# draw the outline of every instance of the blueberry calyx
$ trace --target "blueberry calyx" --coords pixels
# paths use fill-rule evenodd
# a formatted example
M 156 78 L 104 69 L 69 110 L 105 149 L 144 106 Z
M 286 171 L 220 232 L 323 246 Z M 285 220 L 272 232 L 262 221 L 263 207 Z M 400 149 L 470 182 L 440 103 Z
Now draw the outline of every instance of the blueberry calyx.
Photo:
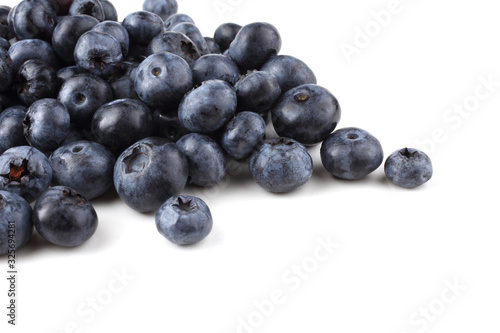
M 81 197 L 82 196 L 77 193 L 74 193 L 73 191 L 68 188 L 64 189 L 66 190 L 63 190 L 64 199 L 63 200 L 73 205 L 75 205 L 80 206 L 85 204 Z
M 407 149 L 409 148 L 404 148 L 404 149 L 400 151 L 400 155 L 401 155 L 406 158 L 410 159 L 417 155 L 418 153 L 417 151 L 411 152 Z
M 139 146 L 134 149 L 130 155 L 126 157 L 123 161 L 125 165 L 125 171 L 127 174 L 131 173 L 140 172 L 145 168 L 149 160 L 149 155 L 145 152 L 141 150 L 141 146 Z
M 20 183 L 22 178 L 26 176 L 30 176 L 32 174 L 31 173 L 28 169 L 28 160 L 24 159 L 21 164 L 21 165 L 18 166 L 12 163 L 10 163 L 10 172 L 7 174 L 1 175 L 2 177 L 10 179 L 9 180 L 9 182 L 16 182 Z
M 197 208 L 196 203 L 192 200 L 190 199 L 186 199 L 185 201 L 179 196 L 176 202 L 171 205 L 176 208 L 179 210 L 179 211 L 188 213 L 196 209 Z
M 192 43 L 189 43 L 185 41 L 181 41 L 181 51 L 185 54 L 191 57 L 193 57 L 196 55 L 197 51 Z
M 309 99 L 309 95 L 305 93 L 299 93 L 294 96 L 294 100 L 297 102 L 307 102 Z

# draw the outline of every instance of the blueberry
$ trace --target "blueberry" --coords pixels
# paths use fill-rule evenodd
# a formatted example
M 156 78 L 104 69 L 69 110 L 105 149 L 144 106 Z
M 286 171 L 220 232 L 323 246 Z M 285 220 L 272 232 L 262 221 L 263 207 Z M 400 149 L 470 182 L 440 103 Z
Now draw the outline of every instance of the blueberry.
M 168 198 L 180 194 L 186 184 L 188 177 L 188 162 L 186 157 L 180 150 L 177 145 L 163 138 L 151 137 L 142 140 L 134 144 L 125 150 L 118 158 L 114 168 L 114 183 L 116 191 L 122 200 L 130 207 L 140 212 L 152 212 L 157 210 Z
M 245 75 L 241 77 L 234 87 L 238 98 L 238 111 L 245 111 L 262 112 L 270 108 L 278 99 L 281 95 L 281 90 L 279 82 L 275 76 L 271 73 L 263 71 L 256 71 L 252 72 L 249 72 Z
M 279 55 L 272 58 L 263 65 L 259 70 L 269 72 L 276 76 L 280 84 L 281 89 L 283 93 L 302 84 L 316 84 L 317 80 L 315 75 L 311 69 L 302 61 L 292 56 L 286 55 Z
M 17 250 L 24 246 L 30 239 L 33 233 L 32 209 L 29 203 L 20 196 L 14 193 L 0 190 L 0 256 L 7 254 L 11 250 Z M 13 224 L 14 228 L 8 226 Z M 12 238 L 8 237 L 15 234 Z
M 48 159 L 45 155 L 35 148 L 28 146 L 20 146 L 7 149 L 0 157 L 0 190 L 6 190 L 18 194 L 30 203 L 36 199 L 44 191 L 49 187 L 52 179 L 52 170 Z
M 103 105 L 113 100 L 113 94 L 111 88 L 107 82 L 101 78 L 90 74 L 78 74 L 67 79 L 62 85 L 59 91 L 58 99 L 67 109 L 70 114 L 71 122 L 81 128 L 85 128 L 89 127 L 93 116 L 97 109 Z
M 334 95 L 325 88 L 314 84 L 305 84 L 292 89 L 282 95 L 273 107 L 271 111 L 273 125 L 278 135 L 291 138 L 303 144 L 309 145 L 316 144 L 324 140 L 335 128 L 341 117 L 341 110 L 338 102 Z
M 69 9 L 69 15 L 73 16 L 76 15 L 87 15 L 91 16 L 95 18 L 100 22 L 105 20 L 105 16 L 103 8 L 101 2 L 98 0 L 74 0 Z
M 205 135 L 196 133 L 190 133 L 180 138 L 177 142 L 177 144 L 182 152 L 187 156 L 189 164 L 189 176 L 190 182 L 196 185 L 208 187 L 216 185 L 222 180 L 225 175 L 225 163 L 226 161 L 222 150 L 213 139 Z
M 170 31 L 174 31 L 182 33 L 192 40 L 195 45 L 202 55 L 210 53 L 208 46 L 201 32 L 197 26 L 193 23 L 187 22 L 183 22 L 177 24 L 170 29 Z
M 100 107 L 93 116 L 91 127 L 92 134 L 95 140 L 107 147 L 116 153 L 120 153 L 126 148 L 138 141 L 152 135 L 153 131 L 153 123 L 152 112 L 148 106 L 139 100 L 131 99 L 115 100 Z
M 166 138 L 173 142 L 175 142 L 179 139 L 186 134 L 190 133 L 180 122 L 178 116 L 177 109 L 168 110 L 156 109 L 153 114 L 153 121 L 154 135 Z
M 106 0 L 100 0 L 103 10 L 105 18 L 103 19 L 106 21 L 118 21 L 118 15 L 117 11 L 115 7 L 110 1 Z
M 206 133 L 212 132 L 222 127 L 235 113 L 237 104 L 237 98 L 234 89 L 227 82 L 220 80 L 210 80 L 204 82 L 200 85 L 189 92 L 183 98 L 179 107 L 179 119 L 185 128 L 193 132 Z
M 36 59 L 30 59 L 21 66 L 15 78 L 16 91 L 20 100 L 26 105 L 29 106 L 39 99 L 56 97 L 58 86 L 58 79 L 56 73 L 52 68 L 41 61 Z
M 396 151 L 389 156 L 386 161 L 384 167 L 386 176 L 390 181 L 399 186 L 407 188 L 413 188 L 421 185 L 429 181 L 433 173 L 432 163 L 429 157 L 423 152 L 419 150 L 411 148 L 405 148 Z
M 366 131 L 359 128 L 350 127 L 337 130 L 327 137 L 324 141 L 321 147 L 321 159 L 324 166 L 330 174 L 341 179 L 354 180 L 362 178 L 373 172 L 380 166 L 383 161 L 383 151 L 380 142 L 372 135 Z
M 75 75 L 85 73 L 85 71 L 75 65 L 74 66 L 70 66 L 64 67 L 57 71 L 56 76 L 57 74 L 59 85 L 60 88 L 64 82 L 68 79 Z
M 164 20 L 165 20 L 172 15 L 177 13 L 178 9 L 178 4 L 176 0 L 144 0 L 142 10 L 152 12 L 160 16 Z
M 119 64 L 123 58 L 122 47 L 120 43 L 116 38 L 109 34 L 96 31 L 88 31 L 79 38 L 74 51 L 74 59 L 77 66 L 93 74 L 104 77 L 108 77 L 116 71 Z
M 189 15 L 181 13 L 176 13 L 165 19 L 164 24 L 164 29 L 168 31 L 172 30 L 170 29 L 172 28 L 178 24 L 186 22 L 187 23 L 195 23 L 194 21 Z
M 160 234 L 173 243 L 179 245 L 190 245 L 201 241 L 211 232 L 213 224 L 211 212 L 205 202 L 199 198 L 191 196 L 174 196 L 166 201 L 157 212 L 155 218 L 157 228 Z
M 90 202 L 84 197 L 73 189 L 63 186 L 56 186 L 49 189 L 42 194 L 37 201 L 33 209 L 33 222 L 35 228 L 42 238 L 55 245 L 63 247 L 74 247 L 82 244 L 93 236 L 98 226 L 98 217 L 96 212 Z
M 296 141 L 288 138 L 273 138 L 265 140 L 261 146 L 252 155 L 249 162 L 249 169 L 255 181 L 266 190 L 275 193 L 281 193 L 293 191 L 304 184 L 311 178 L 313 170 L 313 164 L 312 159 L 307 150 L 303 145 Z
M 60 147 L 52 153 L 49 159 L 53 172 L 52 184 L 67 186 L 73 189 L 89 200 L 96 198 L 108 191 L 113 185 L 113 170 L 115 161 L 115 157 L 109 150 L 99 143 L 87 141 L 76 141 Z
M 44 152 L 51 152 L 59 147 L 69 133 L 70 125 L 70 115 L 65 106 L 56 99 L 47 98 L 38 100 L 29 107 L 27 112 L 23 121 L 24 134 L 26 139 L 30 145 Z
M 127 31 L 122 24 L 115 21 L 104 21 L 99 23 L 92 28 L 93 31 L 95 31 L 109 34 L 116 38 L 119 41 L 124 59 L 127 55 L 129 50 L 130 39 Z
M 166 31 L 159 34 L 153 38 L 148 46 L 146 54 L 149 55 L 157 53 L 165 52 L 169 52 L 179 56 L 187 62 L 191 66 L 195 60 L 197 60 L 201 55 L 198 49 L 191 40 L 191 39 L 182 33 L 173 31 Z
M 12 60 L 8 51 L 0 47 L 0 91 L 3 92 L 10 90 L 14 74 L 13 64 Z
M 37 39 L 26 39 L 17 42 L 12 45 L 8 51 L 12 64 L 13 73 L 17 73 L 21 65 L 26 61 L 30 59 L 36 59 L 40 60 L 57 71 L 60 67 L 60 61 L 49 43 L 43 40 Z
M 124 19 L 122 23 L 126 29 L 129 35 L 131 43 L 137 44 L 143 46 L 147 46 L 153 38 L 157 35 L 162 32 L 163 28 L 163 21 L 161 17 L 151 12 L 147 11 L 138 11 L 128 14 Z
M 10 11 L 11 13 L 11 8 L 8 6 L 0 6 L 0 38 L 7 40 L 14 38 L 14 33 L 8 23 L 8 18 Z
M 281 48 L 281 38 L 279 33 L 275 27 L 269 23 L 257 22 L 243 26 L 239 31 L 229 47 L 229 55 L 243 71 L 251 69 L 258 69 L 267 61 L 278 54 Z
M 1 154 L 8 149 L 17 146 L 28 145 L 24 136 L 22 123 L 24 119 L 27 109 L 25 106 L 13 106 L 4 110 L 0 115 L 0 154 Z
M 221 141 L 221 145 L 225 152 L 231 157 L 237 160 L 241 160 L 249 157 L 259 144 L 263 141 L 265 136 L 266 124 L 262 117 L 256 113 L 246 111 L 239 113 L 225 125 Z
M 10 45 L 9 41 L 1 37 L 0 38 L 0 48 L 3 48 L 6 52 L 10 47 Z M 1 21 L 0 23 L 0 28 L 1 26 Z
M 224 23 L 220 25 L 217 28 L 214 33 L 214 38 L 216 42 L 219 45 L 221 53 L 227 50 L 239 31 L 243 26 L 233 23 Z
M 49 2 L 41 1 L 22 0 L 16 7 L 13 18 L 13 29 L 16 36 L 20 39 L 41 39 L 50 41 L 54 28 L 57 23 L 57 14 L 55 9 Z
M 149 105 L 156 108 L 163 107 L 172 107 L 178 105 L 185 93 L 193 87 L 192 72 L 187 62 L 180 57 L 171 53 L 165 52 L 150 55 L 139 65 L 136 76 L 135 81 L 136 92 L 140 99 Z
M 80 36 L 89 31 L 100 22 L 97 19 L 88 15 L 75 15 L 73 16 L 66 16 L 56 26 L 52 35 L 52 45 L 55 52 L 62 60 L 69 64 L 74 64 L 74 50 Z
M 216 42 L 214 38 L 210 37 L 204 37 L 205 41 L 206 42 L 209 54 L 221 54 L 221 51 L 219 46 Z
M 238 66 L 228 57 L 218 54 L 207 54 L 196 60 L 192 65 L 193 77 L 193 82 L 195 85 L 205 81 L 214 79 L 223 80 L 233 85 L 238 81 L 240 74 Z

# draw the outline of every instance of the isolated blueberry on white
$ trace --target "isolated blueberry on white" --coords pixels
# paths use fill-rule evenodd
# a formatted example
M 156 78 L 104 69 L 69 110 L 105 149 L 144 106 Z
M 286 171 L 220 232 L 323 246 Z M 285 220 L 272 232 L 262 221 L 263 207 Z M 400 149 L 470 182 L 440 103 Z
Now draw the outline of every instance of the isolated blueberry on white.
M 424 152 L 411 148 L 404 148 L 396 151 L 388 157 L 385 163 L 385 173 L 387 178 L 396 185 L 407 188 L 413 188 L 421 185 L 427 182 L 432 177 L 433 171 L 431 160 Z

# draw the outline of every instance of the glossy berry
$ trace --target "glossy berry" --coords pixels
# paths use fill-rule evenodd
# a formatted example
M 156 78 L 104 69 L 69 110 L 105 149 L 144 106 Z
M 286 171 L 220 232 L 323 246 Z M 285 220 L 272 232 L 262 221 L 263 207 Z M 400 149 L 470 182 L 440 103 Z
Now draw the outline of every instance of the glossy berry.
M 33 233 L 32 209 L 29 203 L 19 195 L 11 192 L 0 190 L 0 257 L 8 253 L 12 253 L 24 246 L 30 239 Z
M 75 141 L 60 147 L 52 153 L 49 159 L 53 172 L 52 184 L 57 185 L 61 185 L 70 187 L 89 200 L 99 197 L 110 189 L 113 185 L 113 170 L 115 161 L 115 157 L 109 150 L 99 143 L 87 141 Z
M 302 84 L 316 84 L 317 80 L 313 71 L 302 61 L 292 56 L 286 55 L 279 55 L 272 58 L 265 63 L 260 69 L 262 71 L 269 72 L 276 76 L 280 84 L 281 89 L 283 93 Z
M 293 191 L 304 184 L 311 178 L 313 170 L 313 164 L 312 159 L 307 150 L 303 145 L 294 140 L 287 138 L 273 138 L 264 141 L 262 145 L 252 155 L 249 162 L 249 169 L 255 181 L 267 191 L 275 193 L 281 193 Z
M 351 127 L 337 130 L 326 138 L 321 147 L 321 159 L 324 166 L 330 174 L 341 179 L 354 180 L 362 178 L 373 172 L 380 166 L 383 161 L 383 152 L 381 144 L 373 135 L 362 129 Z
M 169 198 L 179 194 L 183 190 L 188 178 L 188 162 L 186 157 L 180 150 L 177 145 L 164 138 L 150 137 L 137 142 L 125 150 L 118 158 L 114 168 L 114 182 L 115 188 L 119 196 L 126 204 L 135 210 L 141 212 L 154 212 Z
M 177 13 L 178 9 L 178 4 L 176 0 L 144 0 L 142 9 L 145 11 L 153 12 L 162 18 L 162 20 L 165 20 L 172 15 Z
M 155 36 L 162 32 L 163 28 L 163 22 L 162 18 L 154 13 L 147 11 L 137 11 L 132 13 L 131 13 L 125 17 L 122 23 L 126 29 L 129 35 L 131 43 L 146 47 Z
M 105 16 L 103 8 L 101 2 L 98 0 L 74 0 L 69 9 L 69 15 L 73 16 L 76 15 L 87 15 L 91 16 L 95 18 L 100 22 L 105 20 Z
M 187 22 L 183 22 L 177 24 L 170 29 L 170 31 L 174 31 L 182 33 L 192 40 L 195 45 L 202 55 L 210 53 L 208 46 L 200 30 L 194 23 Z
M 239 67 L 229 58 L 219 54 L 207 54 L 196 60 L 192 65 L 193 77 L 193 83 L 196 85 L 204 81 L 216 79 L 225 81 L 232 85 L 233 85 L 238 81 L 240 74 Z
M 170 16 L 166 19 L 164 21 L 164 30 L 169 31 L 178 24 L 186 22 L 187 23 L 195 23 L 194 21 L 189 15 L 181 13 L 177 13 Z
M 192 184 L 209 187 L 217 184 L 222 180 L 225 175 L 225 157 L 223 151 L 215 141 L 209 137 L 205 135 L 197 133 L 191 133 L 182 137 L 177 141 L 177 145 L 186 156 L 188 158 L 189 168 L 189 180 Z
M 386 161 L 384 166 L 386 177 L 393 183 L 399 186 L 407 188 L 413 188 L 421 185 L 429 181 L 433 174 L 433 169 L 431 160 L 425 153 L 419 150 L 411 148 L 405 148 L 396 151 L 389 156 Z
M 148 46 L 146 54 L 149 55 L 157 53 L 165 52 L 169 52 L 179 56 L 187 62 L 191 66 L 201 55 L 198 49 L 191 40 L 185 35 L 179 32 L 173 31 L 166 31 L 159 34 L 153 38 Z
M 241 28 L 228 48 L 229 55 L 233 60 L 243 71 L 251 69 L 258 69 L 267 61 L 278 54 L 281 48 L 281 38 L 277 29 L 272 24 L 261 22 L 257 22 L 246 25 Z
M 105 33 L 109 34 L 117 39 L 120 44 L 122 50 L 122 54 L 124 58 L 128 55 L 130 40 L 128 32 L 122 24 L 114 21 L 104 21 L 97 24 L 91 29 L 94 31 Z
M 51 152 L 59 147 L 69 133 L 70 125 L 70 115 L 65 106 L 55 99 L 48 98 L 35 101 L 29 108 L 23 121 L 24 134 L 26 139 L 30 145 L 44 152 Z
M 214 35 L 215 42 L 219 45 L 221 53 L 227 50 L 239 31 L 243 26 L 233 23 L 223 23 L 215 30 Z
M 278 135 L 291 138 L 303 144 L 309 145 L 316 144 L 322 141 L 336 128 L 341 116 L 341 110 L 338 102 L 334 95 L 325 88 L 312 84 L 306 84 L 294 88 L 283 94 L 273 107 L 271 111 L 273 124 Z
M 206 133 L 212 132 L 222 127 L 235 113 L 237 104 L 237 98 L 233 87 L 226 82 L 221 80 L 210 80 L 203 82 L 197 87 L 192 90 L 185 95 L 179 107 L 179 119 L 185 128 L 193 132 Z
M 23 121 L 28 107 L 17 105 L 19 106 L 13 106 L 6 109 L 0 114 L 0 155 L 5 151 L 10 148 L 17 146 L 27 145 L 26 139 L 25 139 L 23 131 Z
M 281 88 L 278 79 L 271 73 L 263 71 L 252 71 L 241 77 L 234 87 L 238 98 L 238 111 L 245 111 L 262 112 L 270 108 L 278 99 L 281 95 Z
M 108 77 L 114 73 L 117 69 L 117 67 L 123 58 L 122 47 L 120 43 L 116 38 L 109 34 L 96 31 L 88 31 L 79 38 L 74 50 L 74 59 L 77 66 L 92 73 L 92 74 L 104 77 Z
M 266 124 L 263 118 L 256 113 L 245 111 L 239 113 L 225 125 L 221 141 L 221 145 L 225 152 L 231 157 L 237 160 L 245 159 L 251 155 L 257 148 L 259 144 L 263 141 L 265 136 Z
M 27 106 L 29 106 L 37 100 L 45 98 L 53 98 L 57 96 L 58 80 L 56 73 L 52 68 L 41 61 L 36 59 L 30 59 L 21 66 L 14 80 L 16 88 L 16 91 L 20 100 Z
M 90 202 L 80 194 L 71 188 L 64 186 L 55 186 L 44 192 L 37 201 L 33 210 L 33 222 L 35 228 L 42 238 L 55 245 L 63 247 L 74 247 L 82 244 L 91 238 L 94 234 L 98 225 L 98 217 L 96 212 Z
M 189 245 L 199 242 L 208 236 L 212 229 L 213 224 L 211 212 L 205 202 L 199 198 L 191 196 L 174 196 L 166 201 L 157 212 L 155 217 L 157 229 L 161 235 L 174 244 L 183 245 Z
M 30 203 L 36 199 L 44 191 L 48 188 L 51 183 L 52 177 L 52 170 L 48 159 L 45 155 L 35 148 L 28 146 L 21 146 L 8 149 L 0 156 L 0 190 L 6 190 L 18 194 Z
M 16 36 L 20 39 L 41 39 L 50 41 L 54 28 L 57 23 L 57 13 L 54 7 L 47 1 L 39 1 L 23 0 L 15 7 L 13 15 L 13 30 Z
M 15 43 L 10 47 L 8 51 L 12 65 L 13 73 L 17 73 L 21 65 L 26 61 L 30 59 L 36 59 L 40 60 L 55 70 L 60 69 L 60 61 L 57 56 L 52 47 L 48 42 L 38 39 L 25 39 Z

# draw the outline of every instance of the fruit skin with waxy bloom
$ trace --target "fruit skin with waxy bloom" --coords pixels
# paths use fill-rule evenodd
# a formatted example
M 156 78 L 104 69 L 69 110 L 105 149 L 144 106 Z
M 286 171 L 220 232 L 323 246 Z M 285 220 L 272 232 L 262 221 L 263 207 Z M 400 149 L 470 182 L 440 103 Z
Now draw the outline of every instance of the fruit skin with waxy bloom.
M 433 174 L 433 169 L 431 159 L 423 152 L 413 148 L 404 148 L 394 152 L 387 158 L 384 166 L 384 170 L 387 178 L 393 183 L 399 186 L 407 188 L 412 188 L 417 187 L 429 181 Z
M 26 244 L 31 237 L 33 232 L 32 211 L 31 207 L 28 202 L 18 195 L 14 193 L 0 190 L 0 256 L 7 254 L 9 250 L 13 249 L 17 250 Z M 12 227 L 9 228 L 9 224 L 15 226 L 15 233 L 14 242 L 9 242 L 10 236 L 12 233 Z
M 152 212 L 157 210 L 166 200 L 172 196 L 180 194 L 187 182 L 189 169 L 187 157 L 181 151 L 176 144 L 164 138 L 156 137 L 149 137 L 135 143 L 125 150 L 118 158 L 114 167 L 114 182 L 115 188 L 120 198 L 129 206 L 139 212 Z
M 0 190 L 10 191 L 19 195 L 29 202 L 33 202 L 43 192 L 48 188 L 51 183 L 52 177 L 52 170 L 48 158 L 41 152 L 37 149 L 30 146 L 18 146 L 6 150 L 0 157 Z
M 42 238 L 55 245 L 65 247 L 74 247 L 82 244 L 92 237 L 96 230 L 98 225 L 98 217 L 96 212 L 91 204 L 87 199 L 71 188 L 64 186 L 56 186 L 48 189 L 38 199 L 33 209 L 33 222 L 35 228 Z

